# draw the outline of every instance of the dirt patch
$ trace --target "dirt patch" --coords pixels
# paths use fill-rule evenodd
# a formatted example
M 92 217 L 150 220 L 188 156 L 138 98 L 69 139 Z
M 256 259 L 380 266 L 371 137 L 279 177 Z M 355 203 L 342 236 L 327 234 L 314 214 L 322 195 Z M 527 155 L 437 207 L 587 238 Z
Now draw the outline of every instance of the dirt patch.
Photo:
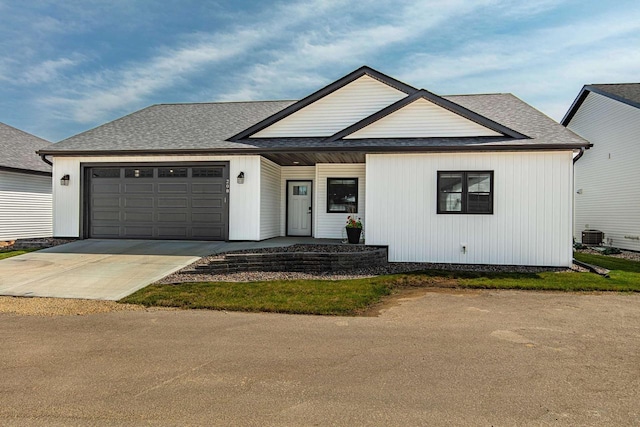
M 5 251 L 31 249 L 41 249 L 48 248 L 76 241 L 78 239 L 72 238 L 54 238 L 43 238 L 21 239 L 0 242 L 0 250 Z
M 29 298 L 21 297 L 0 297 L 0 313 L 31 316 L 59 316 L 82 315 L 120 311 L 136 311 L 147 310 L 142 306 L 131 304 L 121 304 L 113 301 L 52 298 L 45 298 L 33 297 Z
M 451 279 L 444 279 L 422 286 L 406 286 L 395 288 L 392 294 L 384 298 L 378 303 L 371 306 L 359 315 L 366 317 L 378 317 L 386 311 L 392 308 L 400 305 L 406 302 L 422 298 L 426 295 L 431 293 L 461 295 L 477 295 L 487 290 L 458 288 L 455 280 Z

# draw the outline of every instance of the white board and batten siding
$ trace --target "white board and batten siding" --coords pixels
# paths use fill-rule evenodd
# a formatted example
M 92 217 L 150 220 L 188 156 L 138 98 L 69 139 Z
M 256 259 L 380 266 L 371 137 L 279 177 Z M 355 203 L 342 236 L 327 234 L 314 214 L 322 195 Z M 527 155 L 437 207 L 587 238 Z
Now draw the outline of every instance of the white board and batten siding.
M 372 138 L 399 138 L 422 137 L 463 137 L 486 136 L 500 136 L 501 134 L 435 104 L 423 98 L 419 98 L 400 109 L 345 137 L 345 139 Z
M 281 167 L 270 160 L 260 157 L 260 240 L 276 237 L 280 235 L 281 227 L 281 223 L 280 219 L 281 211 L 280 201 L 281 195 Z
M 593 144 L 575 164 L 575 210 L 574 235 L 577 241 L 581 241 L 583 229 L 596 229 L 605 233 L 605 242 L 615 247 L 640 251 L 640 109 L 628 105 L 596 93 L 590 92 L 570 122 L 567 127 Z
M 261 240 L 261 157 L 256 155 L 238 156 L 220 156 L 168 155 L 166 156 L 103 156 L 69 157 L 59 156 L 53 158 L 53 183 L 59 182 L 60 177 L 66 174 L 70 174 L 70 182 L 68 186 L 53 185 L 54 204 L 53 235 L 57 237 L 80 237 L 80 220 L 82 216 L 80 196 L 81 163 L 87 164 L 96 163 L 138 164 L 157 162 L 229 161 L 230 190 L 229 199 L 229 240 Z M 244 184 L 238 184 L 236 178 L 241 171 L 245 174 Z M 265 231 L 273 221 L 272 219 L 265 222 Z
M 339 239 L 346 238 L 345 226 L 347 217 L 352 216 L 360 217 L 363 221 L 366 233 L 368 218 L 365 219 L 366 192 L 367 184 L 366 180 L 367 176 L 365 164 L 316 164 L 316 168 L 314 206 L 314 237 L 319 238 L 326 238 Z M 327 178 L 358 178 L 358 207 L 356 213 L 327 213 Z
M 368 192 L 366 203 L 366 244 L 389 246 L 389 261 L 554 266 L 570 266 L 572 262 L 572 215 L 571 196 L 573 180 L 572 151 L 556 152 L 452 153 L 417 154 L 367 154 L 366 171 Z M 437 214 L 437 171 L 465 171 L 470 170 L 494 171 L 494 213 L 490 215 Z M 461 248 L 464 244 L 467 249 L 465 254 Z
M 49 176 L 0 171 L 0 241 L 8 241 L 23 238 L 36 238 L 52 236 L 52 178 Z
M 397 101 L 406 97 L 406 93 L 398 90 L 367 75 L 365 75 L 350 83 L 260 131 L 253 135 L 254 138 L 287 137 L 304 137 L 329 136 Z
M 312 197 L 315 198 L 316 191 L 315 186 L 315 166 L 283 166 L 281 169 L 280 204 L 280 236 L 287 236 L 287 226 L 286 222 L 287 218 L 286 210 L 287 196 L 287 181 L 312 181 Z M 315 211 L 316 206 L 312 202 L 312 210 Z

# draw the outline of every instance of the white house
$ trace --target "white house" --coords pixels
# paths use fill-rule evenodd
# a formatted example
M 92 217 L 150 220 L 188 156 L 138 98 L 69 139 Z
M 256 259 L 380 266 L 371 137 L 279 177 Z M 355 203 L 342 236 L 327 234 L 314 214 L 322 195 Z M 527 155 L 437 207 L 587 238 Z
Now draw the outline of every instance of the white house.
M 52 200 L 51 167 L 41 161 L 36 151 L 52 143 L 7 125 L 0 122 L 0 241 L 9 241 L 21 238 L 29 238 L 48 237 L 52 236 Z
M 563 125 L 593 144 L 593 148 L 586 152 L 575 167 L 575 220 L 574 234 L 577 241 L 581 241 L 582 231 L 589 229 L 604 231 L 604 243 L 621 248 L 640 251 L 640 186 L 636 185 L 640 182 L 640 118 L 640 82 L 628 84 L 596 84 L 584 86 L 562 121 Z
M 70 138 L 39 152 L 54 163 L 54 236 L 108 238 L 258 240 L 288 235 L 341 239 L 348 215 L 362 218 L 367 244 L 388 246 L 391 261 L 570 266 L 572 259 L 572 222 L 573 154 L 590 144 L 511 94 L 440 96 L 413 87 L 365 66 L 298 101 L 274 101 L 155 105 Z M 69 177 L 68 186 L 57 183 L 64 175 Z

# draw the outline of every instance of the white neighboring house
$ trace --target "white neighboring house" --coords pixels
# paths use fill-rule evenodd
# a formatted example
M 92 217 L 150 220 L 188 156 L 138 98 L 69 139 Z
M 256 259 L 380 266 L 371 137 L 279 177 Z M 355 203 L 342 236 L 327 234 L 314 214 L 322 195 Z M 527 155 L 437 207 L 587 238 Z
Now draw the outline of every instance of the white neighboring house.
M 592 143 L 593 147 L 575 165 L 575 184 L 574 207 L 575 211 L 574 234 L 577 241 L 582 241 L 582 230 L 592 229 L 604 232 L 604 244 L 640 252 L 640 83 L 629 83 L 625 84 L 594 84 L 584 86 L 562 121 L 563 125 Z
M 9 241 L 21 238 L 35 238 L 52 236 L 52 198 L 51 167 L 42 161 L 35 151 L 51 146 L 50 142 L 2 123 L 0 123 L 0 241 Z
M 364 222 L 366 244 L 388 246 L 390 261 L 559 266 L 572 264 L 572 227 L 573 155 L 590 144 L 511 94 L 441 96 L 415 88 L 368 67 L 361 67 L 301 100 L 155 105 L 65 140 L 39 151 L 53 160 L 55 237 L 226 240 L 261 240 L 281 236 L 309 236 L 317 238 L 344 238 L 346 218 L 354 214 Z M 57 185 L 64 175 L 70 176 L 69 186 Z

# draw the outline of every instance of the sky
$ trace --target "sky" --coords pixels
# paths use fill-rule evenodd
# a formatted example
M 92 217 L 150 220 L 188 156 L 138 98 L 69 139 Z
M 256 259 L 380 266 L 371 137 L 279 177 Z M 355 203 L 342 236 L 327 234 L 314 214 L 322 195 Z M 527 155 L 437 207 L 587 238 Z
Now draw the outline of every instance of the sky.
M 512 93 L 559 122 L 585 83 L 640 82 L 640 3 L 636 0 L 603 1 L 599 0 L 443 0 L 403 1 L 365 0 L 253 1 L 139 0 L 0 0 L 0 121 L 54 142 L 61 140 L 153 104 L 162 103 L 300 99 L 363 65 L 369 66 L 413 86 L 442 95 L 477 93 Z

